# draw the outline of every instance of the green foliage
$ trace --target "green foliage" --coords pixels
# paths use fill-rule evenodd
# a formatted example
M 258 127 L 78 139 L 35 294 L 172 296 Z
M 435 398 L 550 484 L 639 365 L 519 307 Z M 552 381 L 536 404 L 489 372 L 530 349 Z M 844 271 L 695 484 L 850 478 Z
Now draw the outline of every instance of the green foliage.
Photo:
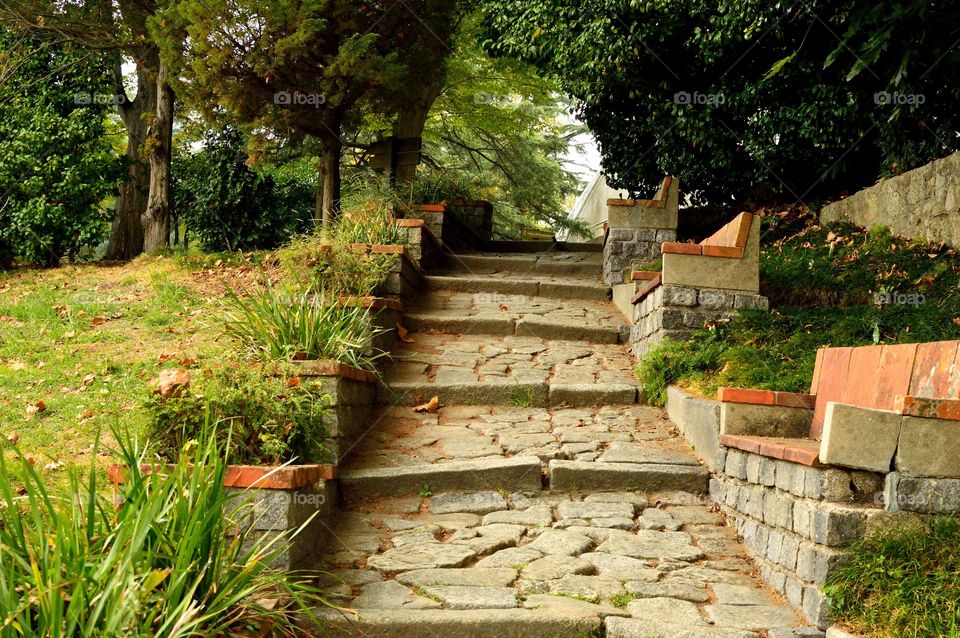
M 304 383 L 288 383 L 288 379 L 266 370 L 223 366 L 208 370 L 205 376 L 194 381 L 189 391 L 179 396 L 162 397 L 153 393 L 145 404 L 150 414 L 147 431 L 153 445 L 162 456 L 172 460 L 191 442 L 207 437 L 211 423 L 217 424 L 218 446 L 235 464 L 274 465 L 288 462 L 311 463 L 328 459 L 322 442 L 326 433 L 324 420 L 332 401 L 331 396 L 315 393 Z
M 574 226 L 566 215 L 582 184 L 564 165 L 570 138 L 583 129 L 570 123 L 558 84 L 538 75 L 533 66 L 503 58 L 491 58 L 478 45 L 477 34 L 481 28 L 481 16 L 473 15 L 466 19 L 457 35 L 454 53 L 448 61 L 446 86 L 434 105 L 423 132 L 424 153 L 429 159 L 420 167 L 412 190 L 414 201 L 433 203 L 458 197 L 487 200 L 494 205 L 494 231 L 500 236 L 514 239 L 530 229 L 549 233 Z
M 332 243 L 341 247 L 349 244 L 358 243 L 388 245 L 400 245 L 408 243 L 406 232 L 395 223 L 394 212 L 402 206 L 402 199 L 386 178 L 366 173 L 358 173 L 345 182 L 341 202 L 341 218 L 333 229 L 326 230 L 324 236 Z
M 266 360 L 288 360 L 292 359 L 329 360 L 364 369 L 373 369 L 378 354 L 368 354 L 369 341 L 374 334 L 367 311 L 362 307 L 338 303 L 335 298 L 319 292 L 278 289 L 268 284 L 255 288 L 246 298 L 230 290 L 227 297 L 230 307 L 226 316 L 225 330 L 251 355 Z
M 956 6 L 927 0 L 903 3 L 880 3 L 858 0 L 775 3 L 753 0 L 726 3 L 701 0 L 634 2 L 599 0 L 550 0 L 533 4 L 501 0 L 486 0 L 483 5 L 489 30 L 485 44 L 492 51 L 534 62 L 542 71 L 559 77 L 566 92 L 579 101 L 578 112 L 598 140 L 611 186 L 650 193 L 664 174 L 678 175 L 694 199 L 714 203 L 808 199 L 871 183 L 879 174 L 902 171 L 959 149 L 960 116 L 954 107 L 960 94 L 956 80 L 960 56 L 953 48 Z
M 916 525 L 887 529 L 860 541 L 850 548 L 848 560 L 830 575 L 825 591 L 830 598 L 832 608 L 839 622 L 855 631 L 886 638 L 918 638 L 931 636 L 960 637 L 960 523 L 954 518 L 934 520 L 928 527 Z
M 156 636 L 176 637 L 209 636 L 254 631 L 261 635 L 297 635 L 294 612 L 306 606 L 308 587 L 267 566 L 288 539 L 269 542 L 247 535 L 251 511 L 245 500 L 228 494 L 223 484 L 227 465 L 212 438 L 205 438 L 178 456 L 175 465 L 161 471 L 144 472 L 145 453 L 116 433 L 126 474 L 114 504 L 112 491 L 99 483 L 94 465 L 85 477 L 71 471 L 69 497 L 53 495 L 31 461 L 16 448 L 14 462 L 0 454 L 0 471 L 5 477 L 18 470 L 24 479 L 22 496 L 8 480 L 0 483 L 0 612 L 4 619 L 0 637 L 53 636 L 73 637 Z
M 282 175 L 262 175 L 248 166 L 249 158 L 244 150 L 244 138 L 239 130 L 228 128 L 221 131 L 208 131 L 203 140 L 203 147 L 196 152 L 182 151 L 175 154 L 173 164 L 175 206 L 180 220 L 184 221 L 189 232 L 198 238 L 204 250 L 211 251 L 251 250 L 276 247 L 296 233 L 303 232 L 312 226 L 315 185 Z
M 835 224 L 824 227 L 813 226 L 761 250 L 761 283 L 774 308 L 771 312 L 745 311 L 728 323 L 720 323 L 695 333 L 689 342 L 666 342 L 643 358 L 637 372 L 652 402 L 663 403 L 667 384 L 680 383 L 710 396 L 720 386 L 748 387 L 807 393 L 814 368 L 816 349 L 828 346 L 853 346 L 960 339 L 960 285 L 960 259 L 952 249 L 913 242 L 903 237 L 893 237 L 885 227 L 865 232 L 847 224 Z
M 81 51 L 71 44 L 49 44 L 0 28 L 0 146 L 0 266 L 14 256 L 40 265 L 56 266 L 64 256 L 77 257 L 82 249 L 94 246 L 100 242 L 108 229 L 110 214 L 100 203 L 120 183 L 124 166 L 105 136 L 105 122 L 108 106 L 97 101 L 97 96 L 110 94 L 106 61 L 95 53 Z

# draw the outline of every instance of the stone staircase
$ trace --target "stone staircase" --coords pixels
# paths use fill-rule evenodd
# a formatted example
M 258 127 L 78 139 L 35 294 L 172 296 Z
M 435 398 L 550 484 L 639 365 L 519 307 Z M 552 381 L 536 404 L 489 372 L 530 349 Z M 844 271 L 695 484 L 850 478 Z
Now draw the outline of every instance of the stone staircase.
M 761 585 L 754 565 L 733 531 L 704 497 L 709 476 L 660 410 L 640 404 L 629 353 L 620 342 L 620 314 L 607 300 L 608 288 L 598 282 L 601 271 L 599 245 L 572 245 L 563 250 L 530 242 L 496 243 L 495 251 L 448 255 L 442 269 L 427 276 L 423 297 L 407 304 L 406 320 L 412 340 L 394 350 L 395 365 L 384 374 L 380 409 L 340 475 L 341 511 L 328 521 L 330 541 L 319 560 L 329 573 L 325 583 L 330 601 L 345 608 L 319 610 L 323 625 L 317 634 L 413 638 L 616 636 L 620 637 L 791 637 L 823 635 L 801 627 L 800 616 Z M 412 407 L 437 396 L 441 406 L 436 412 L 417 413 Z

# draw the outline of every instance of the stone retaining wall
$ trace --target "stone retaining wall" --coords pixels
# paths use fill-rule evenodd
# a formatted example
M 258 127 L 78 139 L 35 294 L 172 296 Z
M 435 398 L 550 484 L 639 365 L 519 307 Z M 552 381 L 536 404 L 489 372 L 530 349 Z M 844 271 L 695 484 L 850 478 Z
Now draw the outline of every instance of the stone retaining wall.
M 891 517 L 883 508 L 881 498 L 887 478 L 878 473 L 829 467 L 811 467 L 720 446 L 720 402 L 691 395 L 672 385 L 668 390 L 667 412 L 696 452 L 714 473 L 710 481 L 710 495 L 732 523 L 761 566 L 761 577 L 803 613 L 810 623 L 826 630 L 832 622 L 828 603 L 821 590 L 828 576 L 843 560 L 844 547 Z
M 603 247 L 603 280 L 610 285 L 622 284 L 631 266 L 660 258 L 661 244 L 676 241 L 676 229 L 636 228 L 617 228 L 611 227 Z
M 960 248 L 960 152 L 958 152 L 860 191 L 844 199 L 825 206 L 820 213 L 821 223 L 846 220 L 867 228 L 879 224 L 887 226 L 895 233 L 949 244 Z
M 733 318 L 740 309 L 755 309 L 768 310 L 768 299 L 758 294 L 704 288 L 700 289 L 673 285 L 661 285 L 634 306 L 633 323 L 629 338 L 632 352 L 637 356 L 642 356 L 666 338 L 677 340 L 686 339 L 693 330 L 704 327 L 706 323 Z

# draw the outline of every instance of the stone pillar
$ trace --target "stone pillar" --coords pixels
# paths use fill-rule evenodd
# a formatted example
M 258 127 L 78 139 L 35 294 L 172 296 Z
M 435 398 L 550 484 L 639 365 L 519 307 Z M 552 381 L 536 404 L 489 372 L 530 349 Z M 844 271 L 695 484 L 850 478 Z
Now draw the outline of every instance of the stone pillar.
M 657 259 L 660 255 L 660 247 L 662 243 L 676 241 L 679 196 L 677 179 L 668 177 L 664 181 L 656 200 L 632 200 L 608 199 L 607 234 L 604 241 L 603 260 L 603 279 L 610 286 L 623 283 L 633 265 Z

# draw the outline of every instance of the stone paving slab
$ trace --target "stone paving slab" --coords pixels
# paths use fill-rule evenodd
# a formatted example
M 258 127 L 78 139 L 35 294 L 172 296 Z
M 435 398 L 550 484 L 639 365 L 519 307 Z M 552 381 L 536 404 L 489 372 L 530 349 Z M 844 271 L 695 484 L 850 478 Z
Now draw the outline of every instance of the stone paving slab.
M 620 636 L 670 635 L 709 636 L 747 636 L 774 629 L 802 626 L 799 615 L 760 583 L 753 563 L 743 560 L 739 545 L 711 545 L 703 540 L 736 539 L 736 534 L 714 510 L 714 506 L 675 492 L 617 492 L 565 493 L 534 491 L 508 493 L 485 492 L 423 496 L 415 513 L 409 499 L 385 498 L 362 501 L 343 515 L 332 530 L 337 550 L 326 555 L 324 566 L 336 575 L 354 573 L 338 589 L 343 606 L 359 608 L 363 619 L 369 611 L 382 612 L 484 610 L 494 614 L 508 609 L 512 614 L 550 611 L 562 617 L 575 615 L 597 618 L 628 617 L 630 622 L 607 624 L 607 631 Z M 490 494 L 497 494 L 504 507 L 481 516 L 471 512 L 449 512 L 457 502 L 472 510 L 476 503 L 494 503 Z M 673 520 L 676 531 L 644 530 L 641 524 L 655 512 L 663 520 Z M 630 530 L 605 528 L 597 524 L 614 516 L 632 521 Z M 500 544 L 482 552 L 463 543 L 487 537 L 500 540 Z M 433 616 L 424 616 L 425 621 L 433 625 Z
M 466 293 L 433 289 L 409 305 L 416 310 L 405 314 L 405 326 L 412 331 L 436 330 L 493 335 L 515 335 L 561 340 L 584 340 L 602 343 L 616 343 L 623 318 L 620 312 L 606 301 L 593 301 L 558 299 L 521 295 L 511 295 L 484 293 Z
M 602 254 L 598 253 L 549 252 L 524 254 L 508 253 L 469 253 L 450 256 L 446 261 L 446 270 L 452 272 L 466 272 L 476 275 L 502 273 L 512 273 L 518 276 L 525 276 L 546 274 L 568 277 L 575 277 L 598 281 L 602 272 Z
M 370 430 L 353 453 L 350 462 L 351 469 L 394 467 L 493 457 L 536 456 L 545 465 L 553 459 L 588 462 L 602 461 L 611 455 L 621 463 L 699 465 L 694 457 L 672 433 L 673 426 L 658 409 L 645 406 L 609 406 L 593 408 L 518 408 L 510 406 L 475 406 L 454 405 L 441 408 L 436 414 L 418 414 L 406 406 L 385 407 L 374 419 Z
M 508 272 L 478 274 L 457 272 L 449 272 L 425 276 L 425 280 L 431 290 L 447 290 L 459 292 L 550 297 L 557 298 L 602 301 L 608 299 L 609 287 L 593 279 L 567 277 L 551 275 L 518 275 Z

